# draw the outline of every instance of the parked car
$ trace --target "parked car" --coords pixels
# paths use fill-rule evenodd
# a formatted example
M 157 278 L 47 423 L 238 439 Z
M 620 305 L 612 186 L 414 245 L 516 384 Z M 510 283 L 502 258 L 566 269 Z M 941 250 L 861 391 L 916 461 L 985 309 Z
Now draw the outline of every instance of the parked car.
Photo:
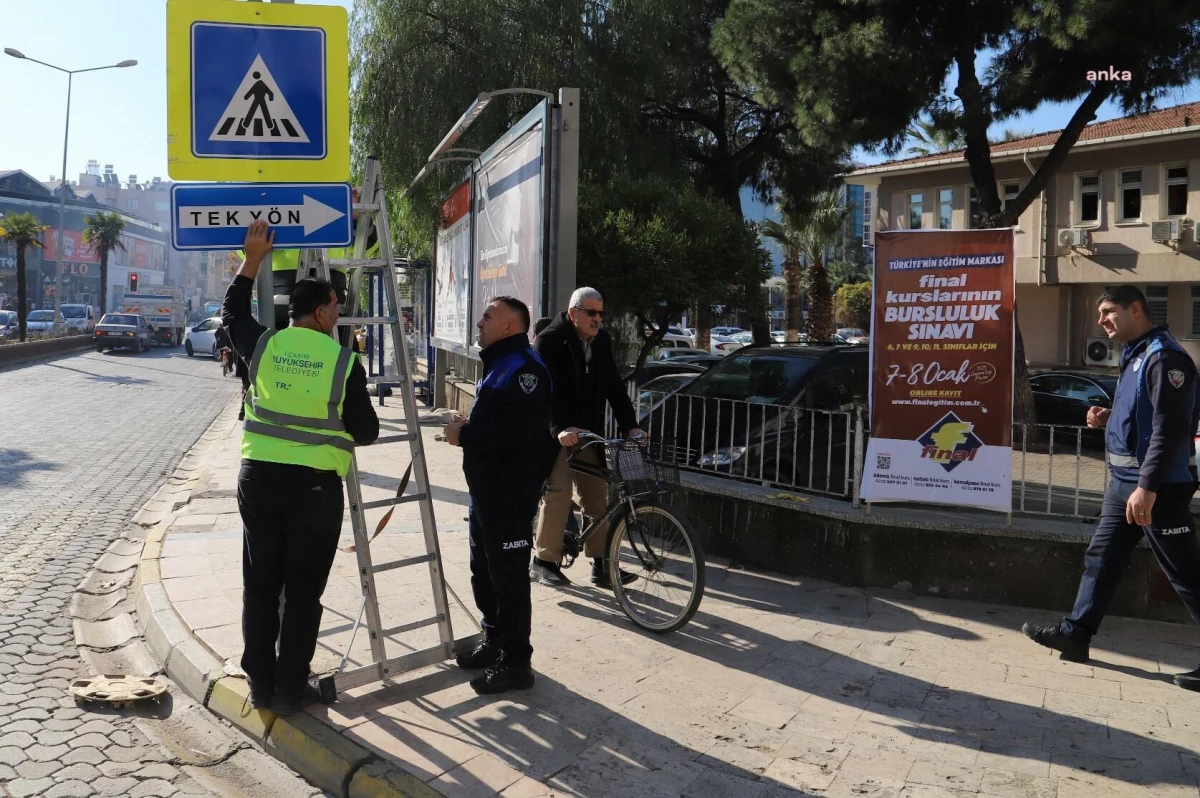
M 1116 374 L 1070 370 L 1056 370 L 1033 375 L 1030 381 L 1038 425 L 1057 425 L 1067 427 L 1085 427 L 1088 408 L 1094 406 L 1111 408 L 1117 382 Z M 1092 445 L 1103 445 L 1104 429 L 1084 429 L 1082 439 Z M 1060 437 L 1069 437 L 1073 442 L 1076 431 L 1064 429 Z
M 29 313 L 27 317 L 27 332 L 43 332 L 50 331 L 54 325 L 54 310 L 34 310 Z M 65 320 L 60 312 L 59 319 L 60 325 L 65 325 Z
M 710 335 L 727 336 L 732 336 L 746 331 L 741 328 L 730 326 L 718 326 L 710 329 Z
M 723 356 L 742 348 L 744 344 L 734 341 L 732 337 L 714 334 L 710 334 L 710 353 Z
M 842 328 L 835 331 L 835 336 L 841 340 L 845 344 L 857 346 L 865 346 L 870 344 L 870 337 L 867 332 L 859 328 Z
M 186 354 L 190 357 L 198 352 L 211 355 L 214 359 L 218 357 L 218 348 L 215 335 L 216 331 L 222 324 L 220 317 L 206 319 L 190 329 L 186 335 L 184 345 Z
M 688 363 L 672 361 L 658 361 L 648 360 L 644 363 L 642 371 L 637 374 L 636 385 L 639 389 L 648 382 L 658 377 L 669 374 L 681 374 L 685 373 L 696 375 L 703 373 L 706 369 L 699 365 Z M 628 366 L 622 377 L 623 382 L 627 383 L 635 378 L 633 366 Z
M 651 430 L 663 448 L 662 455 L 684 466 L 698 467 L 752 480 L 804 485 L 841 492 L 848 476 L 847 453 L 854 433 L 843 414 L 866 402 L 870 360 L 867 349 L 824 346 L 777 345 L 769 347 L 750 347 L 730 355 L 640 420 L 643 429 Z
M 96 326 L 94 337 L 96 352 L 103 352 L 110 349 L 131 349 L 138 353 L 150 348 L 154 341 L 154 331 L 144 317 L 134 314 L 110 313 L 104 315 Z
M 676 360 L 680 358 L 698 355 L 708 357 L 712 356 L 702 350 L 689 347 L 669 347 L 660 349 L 652 355 L 651 360 L 659 361 Z
M 94 311 L 91 305 L 85 304 L 72 304 L 60 304 L 61 311 L 68 329 L 85 333 L 92 333 L 96 327 Z
M 19 331 L 17 311 L 0 310 L 0 340 L 17 339 Z
M 679 373 L 659 376 L 647 382 L 640 387 L 636 402 L 636 409 L 640 415 L 651 412 L 659 407 L 670 396 L 696 379 L 699 374 L 691 373 Z

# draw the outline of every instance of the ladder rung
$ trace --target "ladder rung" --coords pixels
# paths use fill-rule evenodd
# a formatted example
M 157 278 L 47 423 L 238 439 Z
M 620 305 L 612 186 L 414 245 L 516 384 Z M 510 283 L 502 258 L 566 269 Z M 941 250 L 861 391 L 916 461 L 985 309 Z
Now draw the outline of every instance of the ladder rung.
M 364 212 L 377 211 L 381 208 L 379 204 L 369 203 L 354 203 L 352 207 L 355 212 Z
M 376 501 L 366 502 L 361 505 L 363 510 L 374 509 L 381 507 L 393 506 L 421 500 L 426 497 L 426 493 L 417 493 Z
M 378 574 L 382 572 L 433 561 L 435 557 L 431 554 L 428 554 L 419 556 L 407 558 L 382 564 L 374 567 L 372 573 Z
M 397 318 L 393 316 L 365 317 L 348 317 L 340 317 L 337 322 L 338 326 L 354 326 L 376 324 L 386 324 L 388 325 L 397 323 Z
M 382 258 L 365 258 L 361 259 L 351 258 L 335 258 L 328 261 L 329 265 L 334 268 L 380 268 L 390 265 L 390 260 Z
M 388 637 L 404 633 L 443 622 L 445 616 L 439 614 L 430 618 L 402 625 L 381 631 L 379 636 Z
M 380 437 L 371 445 L 376 446 L 382 444 L 409 442 L 416 439 L 416 435 L 412 433 L 406 433 L 397 435 Z
M 368 384 L 402 385 L 407 382 L 407 377 L 392 374 L 390 375 L 374 375 L 367 378 Z

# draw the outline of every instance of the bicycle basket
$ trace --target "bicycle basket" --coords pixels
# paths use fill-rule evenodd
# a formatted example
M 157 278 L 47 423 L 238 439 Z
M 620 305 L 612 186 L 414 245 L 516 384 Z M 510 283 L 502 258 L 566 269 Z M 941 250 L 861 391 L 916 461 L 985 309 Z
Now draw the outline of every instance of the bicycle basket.
M 606 464 L 612 482 L 620 485 L 630 494 L 646 493 L 667 490 L 679 484 L 679 470 L 677 466 L 662 462 L 657 457 L 657 447 L 639 445 L 631 440 L 605 445 Z

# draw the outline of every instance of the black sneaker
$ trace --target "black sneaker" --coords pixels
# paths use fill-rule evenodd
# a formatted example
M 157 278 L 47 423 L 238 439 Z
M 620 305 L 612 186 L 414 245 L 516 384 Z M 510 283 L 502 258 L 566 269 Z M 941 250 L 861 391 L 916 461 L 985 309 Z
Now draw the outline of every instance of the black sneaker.
M 1026 622 L 1022 628 L 1022 632 L 1033 641 L 1043 646 L 1056 650 L 1060 652 L 1060 659 L 1072 662 L 1085 663 L 1089 660 L 1089 645 L 1088 641 L 1065 634 L 1059 626 L 1052 626 L 1040 627 Z
M 496 694 L 515 689 L 528 689 L 534 686 L 534 673 L 528 663 L 518 664 L 509 664 L 502 656 L 481 675 L 471 680 L 470 685 L 479 695 L 487 695 Z
M 271 710 L 280 716 L 287 717 L 297 714 L 305 707 L 320 700 L 320 696 L 317 690 L 311 685 L 306 683 L 302 693 L 298 696 L 293 696 L 277 692 L 271 703 Z
M 556 563 L 547 562 L 534 557 L 531 563 L 529 571 L 531 581 L 536 581 L 544 585 L 555 587 L 561 587 L 571 584 L 570 580 L 562 573 L 560 565 Z
M 490 639 L 485 639 L 475 647 L 472 651 L 461 654 L 456 658 L 456 663 L 460 668 L 474 670 L 489 668 L 498 661 L 501 655 L 500 644 Z
M 1200 667 L 1186 673 L 1178 674 L 1173 677 L 1174 683 L 1178 686 L 1188 690 L 1200 692 Z
M 607 561 L 603 559 L 593 561 L 591 576 L 591 583 L 599 587 L 609 589 L 613 588 L 608 569 Z M 639 578 L 634 574 L 620 570 L 620 576 L 622 585 L 627 585 Z

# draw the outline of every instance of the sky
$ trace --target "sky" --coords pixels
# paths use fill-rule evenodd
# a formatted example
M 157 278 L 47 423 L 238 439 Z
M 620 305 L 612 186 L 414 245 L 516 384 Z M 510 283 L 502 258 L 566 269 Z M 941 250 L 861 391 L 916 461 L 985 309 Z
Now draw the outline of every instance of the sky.
M 113 166 L 122 182 L 135 173 L 140 183 L 156 176 L 167 179 L 165 0 L 0 0 L 0 49 L 13 48 L 28 56 L 67 69 L 84 69 L 136 58 L 137 66 L 76 75 L 73 80 L 67 174 L 75 180 L 91 158 Z M 44 66 L 0 54 L 0 85 L 4 85 L 5 105 L 0 124 L 0 171 L 23 169 L 42 182 L 62 172 L 64 118 L 68 77 Z M 353 7 L 353 0 L 325 0 L 320 4 Z
M 32 57 L 69 69 L 89 68 L 136 58 L 138 66 L 77 75 L 74 81 L 67 174 L 75 180 L 90 158 L 113 165 L 122 182 L 135 173 L 141 182 L 157 176 L 167 180 L 166 157 L 165 0 L 1 0 L 3 24 L 0 28 L 0 48 L 14 48 Z M 0 84 L 5 87 L 4 121 L 0 125 L 0 170 L 23 169 L 41 181 L 62 172 L 62 139 L 67 77 L 39 64 L 0 55 Z M 1074 105 L 1045 105 L 1036 112 L 997 126 L 1037 132 L 1059 129 L 1070 119 Z M 1200 100 L 1199 81 L 1160 101 L 1160 106 Z M 1102 108 L 1098 120 L 1111 119 L 1121 114 L 1111 102 Z M 862 163 L 877 163 L 885 157 L 860 151 L 853 157 Z M 325 0 L 351 9 L 354 0 Z

